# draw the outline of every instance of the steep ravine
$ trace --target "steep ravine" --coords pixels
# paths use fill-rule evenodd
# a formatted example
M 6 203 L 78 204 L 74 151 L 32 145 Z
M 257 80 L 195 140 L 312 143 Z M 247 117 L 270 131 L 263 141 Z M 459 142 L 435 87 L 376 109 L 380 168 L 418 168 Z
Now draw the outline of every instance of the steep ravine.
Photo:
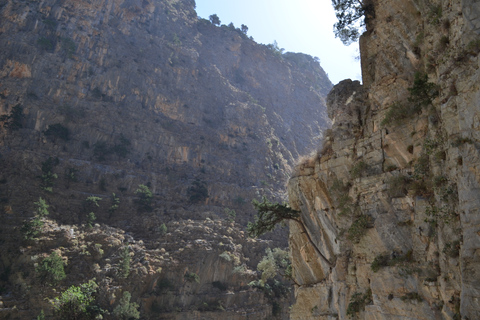
M 129 292 L 143 319 L 243 319 L 288 318 L 288 295 L 281 300 L 247 284 L 259 277 L 256 267 L 268 247 L 287 247 L 286 232 L 283 228 L 267 240 L 253 240 L 246 237 L 244 229 L 255 213 L 250 201 L 264 194 L 278 200 L 284 199 L 283 188 L 296 159 L 317 146 L 330 122 L 326 114 L 325 97 L 333 86 L 315 58 L 299 53 L 280 54 L 265 45 L 258 44 L 238 29 L 215 25 L 196 16 L 194 0 L 73 0 L 19 1 L 9 0 L 0 2 L 0 215 L 0 318 L 33 319 L 43 310 L 47 318 L 60 317 L 51 302 L 72 285 L 79 286 L 94 278 L 99 287 L 93 304 L 104 310 L 103 319 L 113 319 L 124 292 Z M 42 266 L 55 255 L 63 261 L 66 276 L 55 280 Z M 38 202 L 45 199 L 50 214 L 42 216 Z
M 479 51 L 478 17 L 480 12 L 475 1 L 372 1 L 375 14 L 360 40 L 363 84 L 346 80 L 335 86 L 328 96 L 328 112 L 333 124 L 323 143 L 323 150 L 298 166 L 288 184 L 289 200 L 293 209 L 300 210 L 303 223 L 319 249 L 334 264 L 330 265 L 317 255 L 311 244 L 295 223 L 290 224 L 290 245 L 296 282 L 296 302 L 291 311 L 291 319 L 480 319 L 480 218 L 479 211 L 480 177 L 478 169 L 480 158 Z

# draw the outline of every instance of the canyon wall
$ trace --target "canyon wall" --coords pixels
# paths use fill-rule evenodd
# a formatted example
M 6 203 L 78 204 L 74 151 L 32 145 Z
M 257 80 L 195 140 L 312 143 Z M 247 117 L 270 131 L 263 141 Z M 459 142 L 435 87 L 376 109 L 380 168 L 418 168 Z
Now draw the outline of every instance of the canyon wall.
M 363 83 L 346 80 L 336 85 L 328 96 L 328 112 L 333 124 L 323 143 L 323 150 L 298 166 L 288 184 L 289 198 L 292 208 L 301 211 L 302 221 L 311 237 L 311 242 L 294 221 L 290 225 L 290 242 L 296 288 L 296 303 L 292 308 L 291 319 L 476 319 L 480 318 L 479 289 L 480 270 L 479 171 L 479 93 L 480 38 L 478 32 L 479 6 L 475 1 L 389 1 L 372 1 L 374 9 L 360 42 Z M 324 255 L 326 260 L 316 253 L 314 246 Z
M 72 285 L 78 286 L 94 278 L 100 287 L 96 294 L 97 314 L 103 309 L 103 318 L 119 318 L 113 313 L 125 291 L 131 292 L 131 302 L 138 303 L 142 319 L 191 319 L 196 317 L 240 319 L 288 318 L 288 294 L 281 298 L 247 284 L 259 277 L 256 267 L 268 247 L 287 247 L 286 230 L 281 230 L 266 240 L 255 241 L 246 237 L 243 230 L 256 213 L 250 201 L 265 194 L 280 201 L 286 197 L 282 191 L 296 159 L 317 146 L 330 122 L 326 114 L 325 98 L 332 85 L 316 59 L 305 54 L 281 53 L 270 46 L 258 44 L 234 26 L 218 26 L 196 16 L 194 0 L 59 0 L 25 1 L 9 0 L 0 2 L 0 212 L 0 318 L 31 319 L 43 312 L 49 318 L 58 317 L 51 302 Z M 42 268 L 54 252 L 63 260 L 66 277 L 54 282 Z M 47 217 L 39 207 L 41 198 L 49 205 Z

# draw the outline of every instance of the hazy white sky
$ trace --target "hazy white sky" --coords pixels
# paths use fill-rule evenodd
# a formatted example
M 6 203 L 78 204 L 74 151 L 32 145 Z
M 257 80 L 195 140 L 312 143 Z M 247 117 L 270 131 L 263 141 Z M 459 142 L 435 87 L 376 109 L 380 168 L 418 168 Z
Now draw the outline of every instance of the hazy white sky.
M 208 19 L 211 14 L 218 14 L 222 24 L 228 25 L 232 21 L 237 28 L 244 24 L 249 28 L 248 35 L 253 37 L 257 43 L 270 44 L 276 40 L 280 48 L 293 52 L 300 52 L 319 57 L 321 65 L 328 74 L 331 81 L 335 84 L 346 78 L 361 80 L 360 64 L 358 60 L 358 42 L 347 47 L 334 37 L 333 26 L 336 20 L 330 0 L 196 0 L 196 9 L 198 16 Z

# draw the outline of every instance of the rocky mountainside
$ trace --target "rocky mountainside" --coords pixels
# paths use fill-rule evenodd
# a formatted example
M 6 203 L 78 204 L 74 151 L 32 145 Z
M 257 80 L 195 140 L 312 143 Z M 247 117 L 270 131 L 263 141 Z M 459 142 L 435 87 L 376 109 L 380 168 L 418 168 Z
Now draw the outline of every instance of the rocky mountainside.
M 296 286 L 296 304 L 292 307 L 291 319 L 480 319 L 480 256 L 479 202 L 480 186 L 479 76 L 480 50 L 479 22 L 480 10 L 476 1 L 427 1 L 373 0 L 366 33 L 360 38 L 363 84 L 346 80 L 335 86 L 328 96 L 328 113 L 334 123 L 324 142 L 323 150 L 297 167 L 288 185 L 290 205 L 301 212 L 301 218 L 313 241 L 309 241 L 297 223 L 290 224 L 290 242 Z M 314 244 L 325 258 L 315 252 Z
M 282 54 L 273 47 L 257 44 L 236 27 L 218 26 L 197 17 L 192 0 L 68 0 L 24 1 L 2 0 L 0 6 L 0 189 L 2 223 L 0 227 L 0 318 L 31 319 L 43 311 L 48 318 L 54 315 L 53 299 L 72 286 L 89 291 L 88 280 L 96 280 L 95 301 L 86 312 L 91 315 L 103 313 L 104 318 L 119 318 L 117 306 L 129 305 L 120 299 L 126 291 L 131 294 L 131 302 L 138 303 L 142 319 L 191 319 L 199 316 L 210 319 L 263 319 L 275 314 L 285 319 L 287 311 L 266 292 L 247 285 L 260 276 L 255 270 L 267 247 L 287 245 L 280 235 L 271 236 L 276 242 L 247 239 L 242 230 L 255 213 L 250 201 L 264 194 L 279 200 L 283 199 L 282 190 L 296 159 L 318 145 L 329 123 L 324 100 L 332 85 L 316 60 L 308 55 L 291 53 Z

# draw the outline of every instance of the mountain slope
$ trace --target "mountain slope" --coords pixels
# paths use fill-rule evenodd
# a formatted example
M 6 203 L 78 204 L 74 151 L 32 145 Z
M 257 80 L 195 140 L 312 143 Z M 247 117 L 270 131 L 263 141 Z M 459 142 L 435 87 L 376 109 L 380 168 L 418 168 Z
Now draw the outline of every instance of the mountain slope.
M 193 1 L 100 1 L 2 1 L 0 5 L 0 108 L 2 128 L 0 135 L 2 230 L 1 288 L 5 308 L 0 312 L 21 318 L 37 316 L 42 308 L 51 317 L 54 308 L 47 302 L 70 285 L 79 285 L 94 277 L 100 286 L 96 302 L 111 315 L 123 291 L 129 291 L 139 304 L 142 317 L 177 319 L 201 312 L 212 313 L 211 318 L 227 316 L 242 319 L 246 316 L 262 319 L 272 313 L 272 305 L 264 303 L 267 295 L 246 285 L 259 276 L 251 271 L 265 254 L 266 246 L 286 246 L 284 233 L 273 235 L 274 243 L 247 239 L 242 230 L 255 213 L 249 201 L 264 194 L 281 201 L 284 195 L 277 191 L 283 187 L 296 158 L 318 144 L 329 121 L 326 114 L 325 96 L 332 86 L 321 66 L 311 56 L 291 53 L 280 55 L 266 46 L 257 44 L 237 29 L 212 24 L 196 17 Z M 55 251 L 65 262 L 66 278 L 51 286 L 38 279 L 38 266 Z M 38 218 L 39 198 L 47 200 L 49 215 Z M 26 227 L 39 232 L 25 241 Z M 40 220 L 44 227 L 31 226 Z M 130 272 L 124 271 L 128 261 Z

